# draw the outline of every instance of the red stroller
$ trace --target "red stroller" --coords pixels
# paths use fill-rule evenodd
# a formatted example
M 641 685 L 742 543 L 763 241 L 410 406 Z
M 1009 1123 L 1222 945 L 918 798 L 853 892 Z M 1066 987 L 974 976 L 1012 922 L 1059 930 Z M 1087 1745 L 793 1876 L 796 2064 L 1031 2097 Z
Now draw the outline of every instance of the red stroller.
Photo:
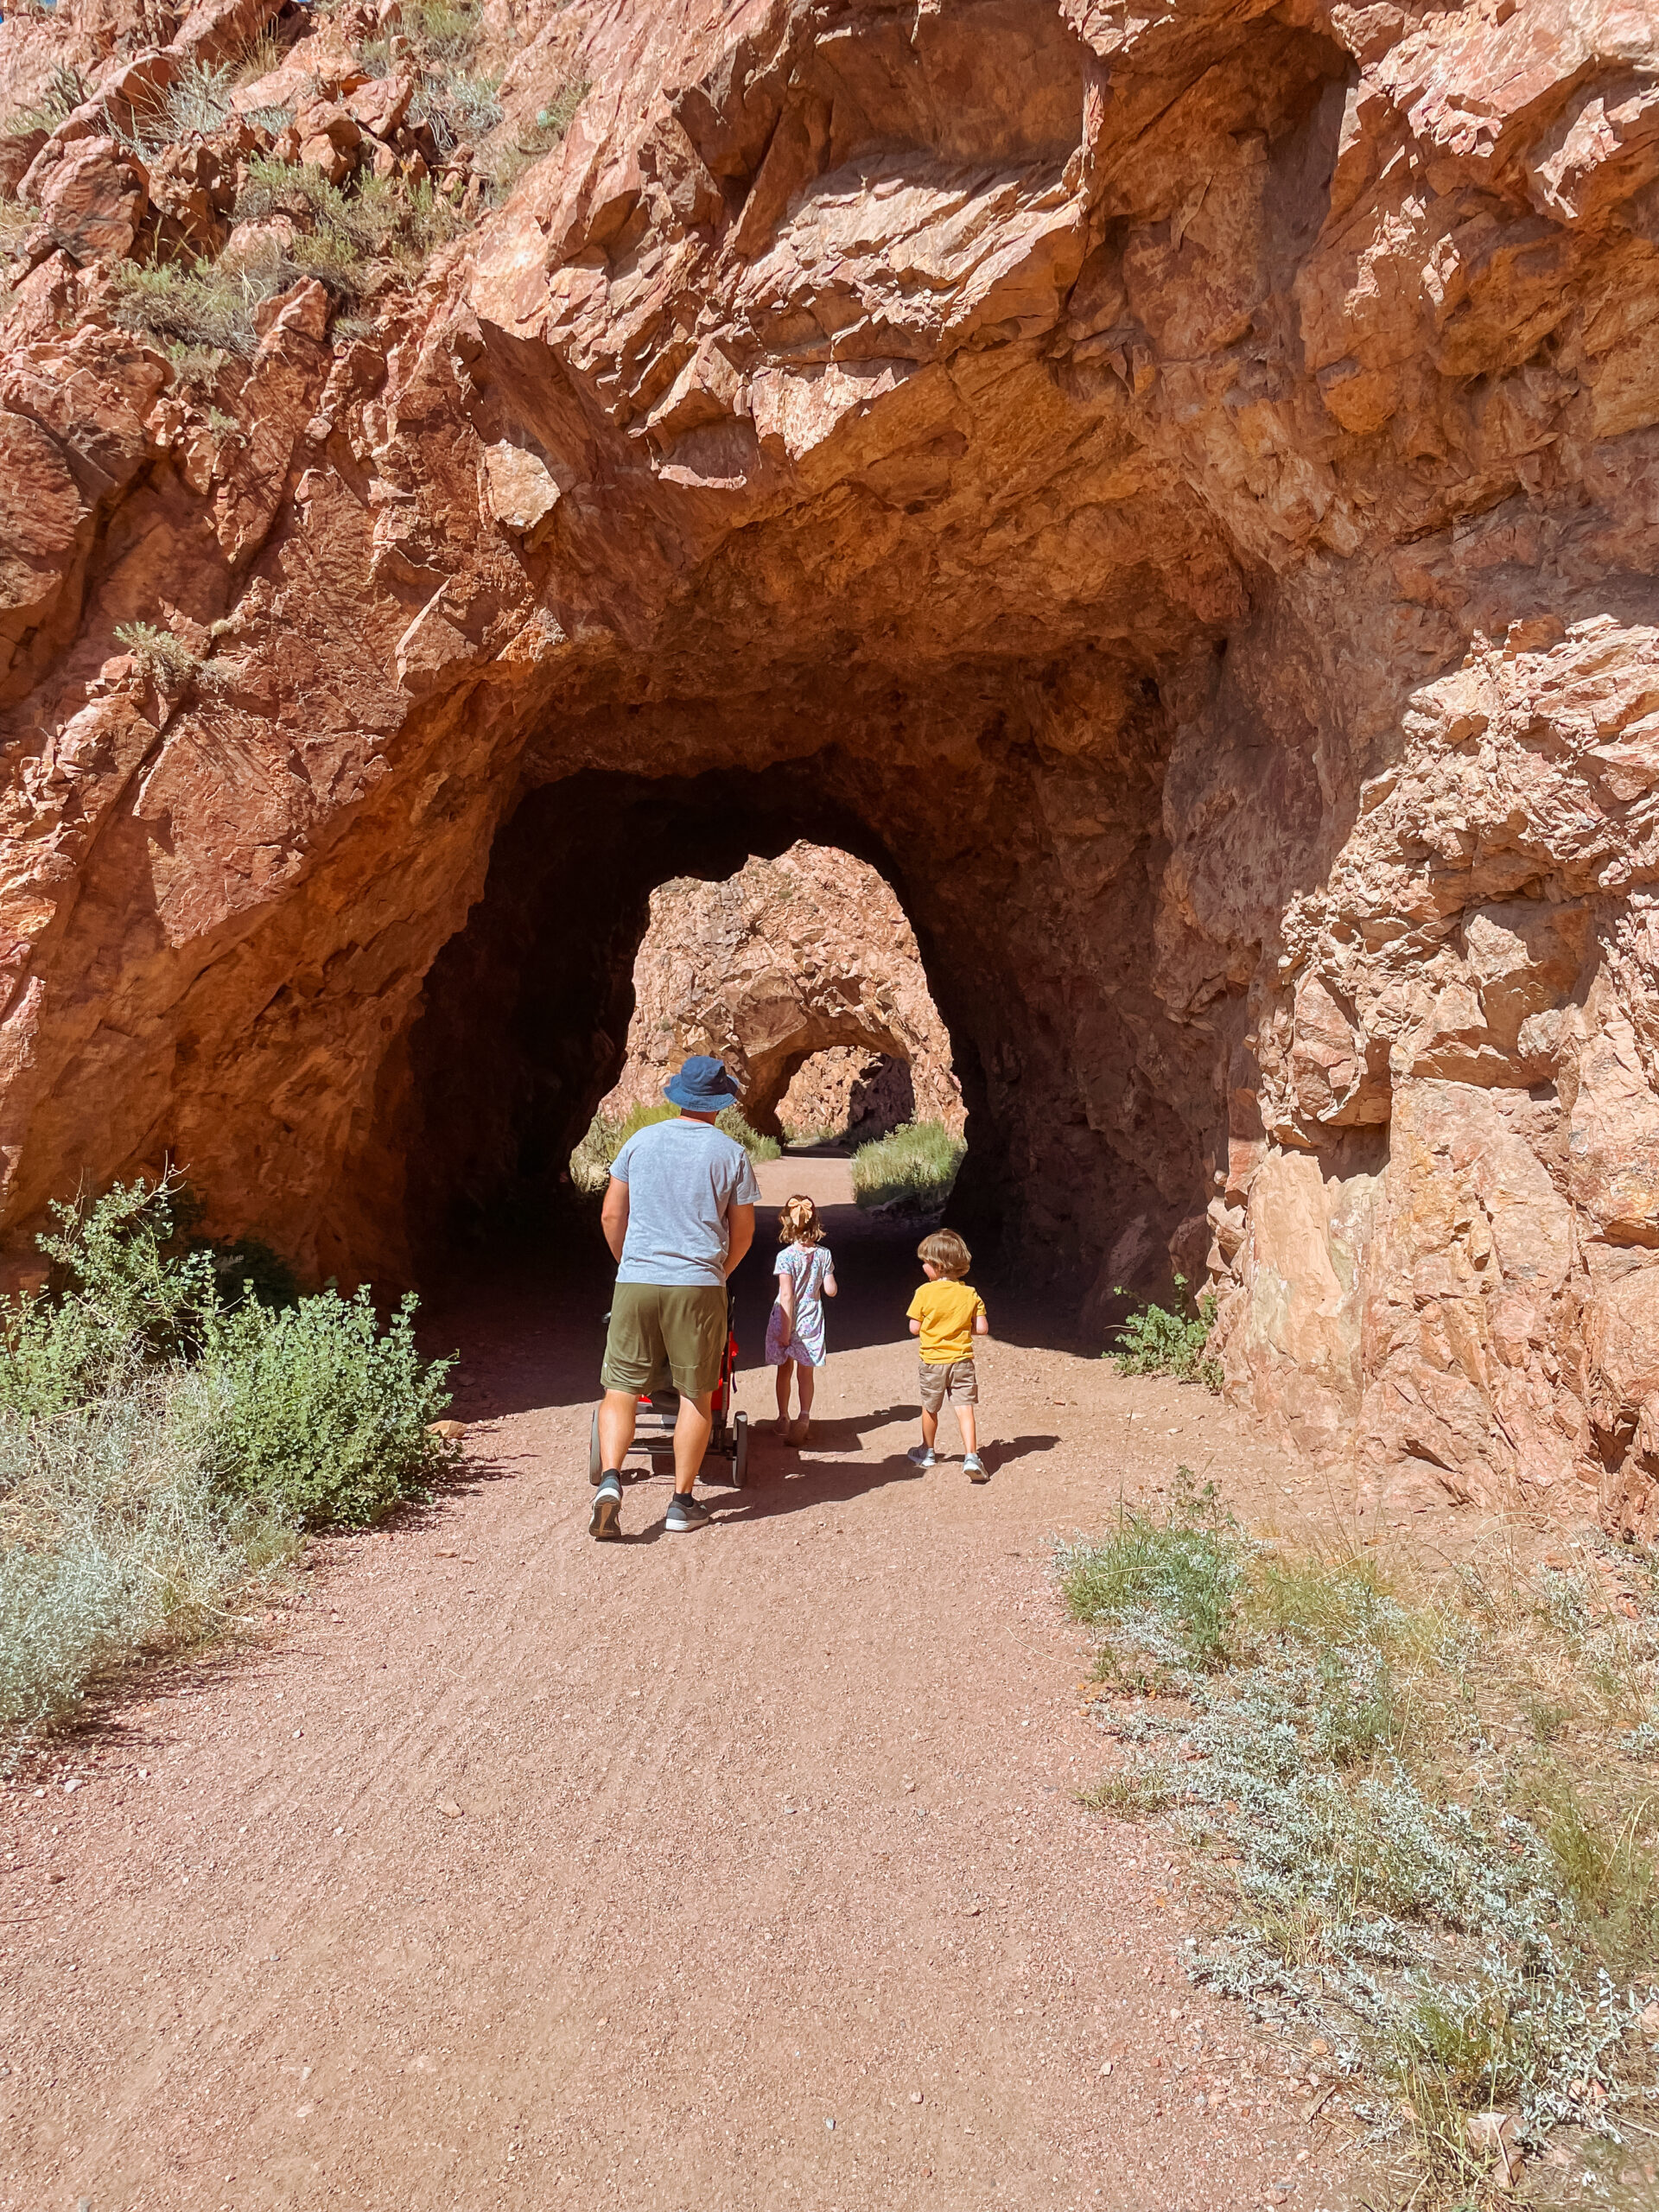
M 739 1347 L 735 1329 L 735 1296 L 728 1288 L 726 1341 L 720 1375 L 711 1402 L 712 1425 L 708 1456 L 719 1455 L 731 1461 L 731 1484 L 741 1489 L 746 1485 L 748 1446 L 748 1414 L 732 1410 Z M 632 1449 L 643 1449 L 653 1456 L 664 1448 L 670 1451 L 679 1408 L 679 1393 L 671 1386 L 640 1395 Z M 597 1485 L 603 1471 L 599 1438 L 598 1408 L 594 1408 L 590 1423 L 589 1480 Z

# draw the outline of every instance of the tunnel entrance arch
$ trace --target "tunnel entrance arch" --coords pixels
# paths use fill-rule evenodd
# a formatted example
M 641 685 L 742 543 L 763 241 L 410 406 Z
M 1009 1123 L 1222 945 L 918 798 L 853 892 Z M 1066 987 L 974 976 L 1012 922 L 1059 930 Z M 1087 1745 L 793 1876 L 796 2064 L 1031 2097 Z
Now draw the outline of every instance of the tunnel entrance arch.
M 1032 1080 L 1064 1078 L 1063 1006 L 1010 921 L 1012 906 L 936 848 L 885 833 L 880 806 L 860 807 L 856 762 L 822 756 L 680 779 L 588 770 L 527 792 L 496 835 L 483 893 L 431 966 L 409 1039 L 401 1085 L 382 1127 L 404 1157 L 411 1250 L 429 1268 L 448 1236 L 473 1224 L 557 1214 L 564 1165 L 620 1071 L 632 1003 L 632 965 L 656 887 L 675 876 L 721 881 L 753 854 L 774 861 L 802 838 L 851 854 L 886 879 L 913 928 L 931 991 L 951 1041 L 970 1152 L 952 1210 L 981 1252 L 1017 1255 L 1028 1281 L 1071 1279 L 1087 1288 L 1090 1214 L 1114 1205 L 1137 1217 L 1172 1210 L 1105 1135 L 1090 1128 L 1088 1103 L 1075 1088 L 1061 1103 Z M 761 1111 L 774 1108 L 794 1070 L 820 1042 L 848 1042 L 888 1054 L 900 1040 L 874 1027 L 843 1036 L 798 1028 L 779 1037 L 759 1088 Z M 1018 856 L 992 853 L 989 867 L 1007 875 Z

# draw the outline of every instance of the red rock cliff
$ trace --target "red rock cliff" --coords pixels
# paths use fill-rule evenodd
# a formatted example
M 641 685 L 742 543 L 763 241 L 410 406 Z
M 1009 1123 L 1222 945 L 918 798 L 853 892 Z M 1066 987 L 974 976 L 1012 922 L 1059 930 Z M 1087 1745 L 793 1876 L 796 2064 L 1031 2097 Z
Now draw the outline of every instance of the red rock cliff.
M 950 1031 L 972 1119 L 962 1200 L 1032 1274 L 1154 1286 L 1175 1255 L 1216 1270 L 1231 1383 L 1300 1434 L 1440 1493 L 1596 1498 L 1609 1522 L 1652 1533 L 1659 1500 L 1659 1127 L 1654 807 L 1659 780 L 1659 24 L 1636 0 L 1352 7 L 1336 0 L 626 0 L 488 12 L 510 118 L 583 97 L 570 129 L 471 230 L 342 321 L 339 285 L 311 277 L 271 296 L 209 397 L 120 302 L 129 257 L 276 252 L 237 215 L 240 134 L 352 179 L 414 174 L 395 64 L 354 61 L 371 18 L 342 10 L 299 56 L 291 128 L 252 111 L 210 144 L 140 160 L 97 118 L 264 20 L 255 5 L 120 22 L 66 6 L 64 28 L 7 20 L 0 73 L 22 92 L 54 35 L 79 41 L 92 108 L 13 144 L 22 256 L 0 359 L 8 693 L 0 1153 L 6 1220 L 21 1240 L 50 1193 L 176 1151 L 224 1211 L 322 1268 L 396 1270 L 447 1212 L 546 1175 L 620 1066 L 629 969 L 654 884 L 813 838 L 866 854 L 902 897 Z

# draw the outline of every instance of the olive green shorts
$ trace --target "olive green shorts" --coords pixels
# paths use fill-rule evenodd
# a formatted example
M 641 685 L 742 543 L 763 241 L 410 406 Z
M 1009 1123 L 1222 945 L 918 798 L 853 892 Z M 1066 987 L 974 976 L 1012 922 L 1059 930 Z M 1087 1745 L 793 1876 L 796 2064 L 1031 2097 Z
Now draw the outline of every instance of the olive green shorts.
M 604 1389 L 642 1393 L 663 1388 L 669 1379 L 680 1394 L 695 1397 L 714 1389 L 719 1382 L 727 1336 L 728 1294 L 724 1287 L 617 1283 L 614 1293 L 601 1381 Z

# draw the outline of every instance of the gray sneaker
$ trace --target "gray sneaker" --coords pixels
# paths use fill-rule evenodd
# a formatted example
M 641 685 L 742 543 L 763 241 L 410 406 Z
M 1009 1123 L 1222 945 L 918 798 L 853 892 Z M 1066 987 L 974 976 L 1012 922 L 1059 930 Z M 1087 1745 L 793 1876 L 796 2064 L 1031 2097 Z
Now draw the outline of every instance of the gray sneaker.
M 666 1518 L 666 1527 L 669 1533 L 681 1533 L 707 1526 L 712 1517 L 709 1510 L 691 1494 L 677 1494 L 671 1502 Z
M 614 1471 L 604 1472 L 594 1493 L 589 1524 L 589 1535 L 597 1540 L 619 1540 L 622 1534 L 620 1520 L 621 1483 L 620 1474 Z
M 936 1460 L 936 1454 L 933 1449 L 925 1445 L 918 1445 L 909 1449 L 906 1456 L 912 1464 L 923 1470 L 933 1467 Z
M 964 1456 L 963 1466 L 970 1482 L 983 1483 L 988 1480 L 988 1472 L 977 1453 L 969 1452 Z

